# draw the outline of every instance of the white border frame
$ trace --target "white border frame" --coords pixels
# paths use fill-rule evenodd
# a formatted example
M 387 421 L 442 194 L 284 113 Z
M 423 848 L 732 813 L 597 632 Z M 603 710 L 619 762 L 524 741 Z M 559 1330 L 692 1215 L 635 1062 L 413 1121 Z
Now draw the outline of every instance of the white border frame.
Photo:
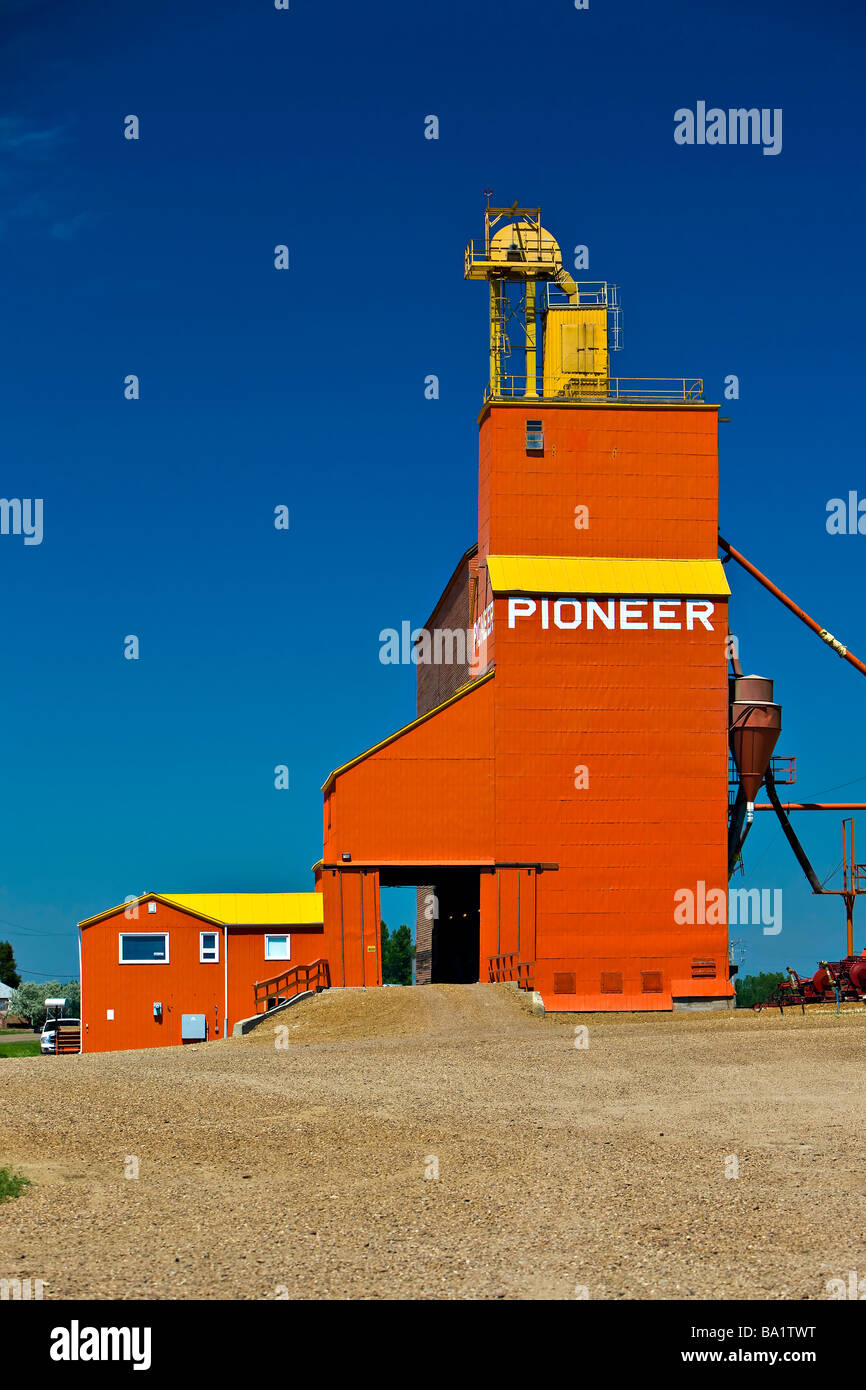
M 156 965 L 169 964 L 169 931 L 151 931 L 127 932 L 119 931 L 118 936 L 118 954 L 119 964 Z M 150 960 L 124 960 L 123 955 L 123 939 L 127 937 L 146 937 L 163 936 L 165 943 L 165 957 L 161 960 L 154 959 Z
M 291 933 L 287 930 L 283 932 L 264 932 L 264 942 L 265 960 L 271 962 L 278 962 L 283 961 L 287 962 L 291 960 Z M 273 939 L 285 937 L 287 945 L 287 954 L 284 956 L 270 956 L 268 953 L 268 941 Z
M 200 946 L 199 963 L 219 964 L 220 960 L 220 932 L 218 927 L 205 931 L 200 931 L 199 935 L 200 939 Z M 214 937 L 216 955 L 211 957 L 205 958 L 203 954 L 203 939 L 206 935 Z

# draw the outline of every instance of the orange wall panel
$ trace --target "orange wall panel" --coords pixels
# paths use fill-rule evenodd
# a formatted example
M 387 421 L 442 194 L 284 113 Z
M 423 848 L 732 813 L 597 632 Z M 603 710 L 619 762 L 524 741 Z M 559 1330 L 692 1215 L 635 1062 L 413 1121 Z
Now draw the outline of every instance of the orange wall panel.
M 693 957 L 719 959 L 718 995 L 730 993 L 725 970 L 727 928 L 675 924 L 676 891 L 703 882 L 726 889 L 727 735 L 726 604 L 717 602 L 713 631 L 536 630 L 528 618 L 508 628 L 506 599 L 496 599 L 497 671 L 495 680 L 496 860 L 555 860 L 560 870 L 540 876 L 536 983 L 550 1008 L 589 1008 L 583 1000 L 600 995 L 602 973 L 623 972 L 623 998 L 612 996 L 590 1007 L 659 1008 L 673 981 L 690 978 Z M 554 971 L 575 973 L 575 999 L 552 995 Z M 664 986 L 659 999 L 643 995 L 642 975 L 660 970 Z M 574 776 L 585 767 L 589 785 L 577 788 Z
M 526 403 L 526 407 L 492 406 L 481 423 L 479 480 L 479 554 L 581 555 L 676 558 L 716 557 L 717 552 L 718 475 L 717 458 L 717 418 L 715 409 L 633 409 L 607 406 L 581 407 Z M 541 418 L 544 432 L 544 455 L 528 454 L 525 447 L 525 419 Z M 575 507 L 581 504 L 589 509 L 589 529 L 575 529 Z
M 230 927 L 228 945 L 229 1020 L 230 1028 L 239 1020 L 250 1017 L 256 1012 L 254 988 L 256 983 L 275 978 L 293 965 L 306 964 L 327 956 L 324 947 L 324 930 L 322 926 L 287 925 L 264 928 L 250 927 Z M 286 961 L 265 959 L 265 935 L 281 933 L 287 931 L 290 937 L 290 959 Z
M 478 860 L 492 855 L 493 831 L 492 765 L 493 743 L 493 682 L 489 681 L 339 774 L 331 794 L 331 825 L 326 834 L 323 857 L 326 862 L 339 862 L 343 852 L 351 852 L 353 860 L 422 862 L 434 860 Z
M 217 964 L 199 962 L 199 932 L 215 930 L 208 924 L 161 903 L 153 916 L 141 905 L 137 918 L 127 918 L 123 912 L 82 929 L 82 1051 L 106 1051 L 181 1044 L 181 1013 L 205 1013 L 212 1036 L 217 1026 L 222 1037 L 224 1029 L 224 976 L 222 940 Z M 119 963 L 119 932 L 147 934 L 169 933 L 169 958 L 167 963 Z M 153 1019 L 153 1003 L 163 1004 L 162 1023 Z M 113 1021 L 107 1018 L 108 1011 L 113 1010 Z
M 320 871 L 320 881 L 325 900 L 325 953 L 329 962 L 332 985 L 336 987 L 374 987 L 382 984 L 379 879 L 379 873 L 349 868 L 332 869 L 326 867 Z

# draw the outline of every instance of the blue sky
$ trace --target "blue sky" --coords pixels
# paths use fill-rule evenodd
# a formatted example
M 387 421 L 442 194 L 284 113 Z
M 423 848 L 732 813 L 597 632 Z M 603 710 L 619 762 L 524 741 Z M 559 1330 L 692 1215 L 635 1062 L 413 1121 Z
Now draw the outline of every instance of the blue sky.
M 306 888 L 321 847 L 321 785 L 331 768 L 412 717 L 413 669 L 379 664 L 379 629 L 424 620 L 476 527 L 476 418 L 487 368 L 485 291 L 462 280 L 462 247 L 481 232 L 485 187 L 501 202 L 537 203 L 562 246 L 589 245 L 589 277 L 619 282 L 626 316 L 619 375 L 702 375 L 714 401 L 732 372 L 741 383 L 721 430 L 721 531 L 860 655 L 866 656 L 862 587 L 866 538 L 826 534 L 827 499 L 866 489 L 862 435 L 863 242 L 862 117 L 863 11 L 853 4 L 592 0 L 586 12 L 566 0 L 442 0 L 429 6 L 296 0 L 282 13 L 266 1 L 75 5 L 6 0 L 0 45 L 0 245 L 5 313 L 0 355 L 2 496 L 44 498 L 44 543 L 0 535 L 3 757 L 0 767 L 0 925 L 27 976 L 76 970 L 75 921 L 134 892 Z M 798 755 L 798 796 L 866 799 L 863 680 L 733 566 L 733 624 L 746 668 L 774 676 L 785 717 L 779 751 Z M 771 939 L 749 928 L 746 971 L 811 962 L 844 944 L 839 900 L 814 901 L 774 821 L 762 815 L 746 850 L 747 884 L 784 889 L 784 933 Z M 783 152 L 674 144 L 674 110 L 698 103 L 783 109 Z M 796 822 L 822 876 L 839 860 L 840 817 L 829 813 Z M 291 270 L 274 271 L 273 247 L 290 246 Z M 122 399 L 126 374 L 140 376 L 141 400 Z M 123 659 L 124 635 L 140 637 L 141 660 Z M 290 507 L 289 532 L 272 528 L 275 505 Z M 290 767 L 290 790 L 274 790 L 275 765 Z M 128 113 L 142 122 L 138 142 L 122 138 Z M 440 376 L 440 400 L 424 400 L 427 374 Z M 440 139 L 424 140 L 425 115 L 439 116 Z

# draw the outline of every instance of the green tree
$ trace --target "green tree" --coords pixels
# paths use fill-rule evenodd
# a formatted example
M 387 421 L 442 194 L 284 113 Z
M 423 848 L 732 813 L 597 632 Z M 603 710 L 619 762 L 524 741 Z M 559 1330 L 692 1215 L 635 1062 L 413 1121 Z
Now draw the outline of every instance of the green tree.
M 13 988 L 17 988 L 22 983 L 18 972 L 11 943 L 7 941 L 0 941 L 0 982 Z
M 391 933 L 383 920 L 381 926 L 382 962 L 383 984 L 412 985 L 412 964 L 416 949 L 412 942 L 410 928 L 403 924 Z
M 765 972 L 759 974 L 735 978 L 736 1000 L 738 1008 L 750 1008 L 756 1003 L 762 1003 L 769 997 L 778 983 L 783 980 L 787 979 L 787 975 L 779 972 Z
M 29 1019 L 34 1028 L 43 1026 L 46 1016 L 45 999 L 51 997 L 61 997 L 66 999 L 65 1017 L 80 1017 L 80 986 L 77 980 L 64 983 L 56 981 L 41 983 L 25 981 L 16 988 L 10 1001 L 9 1012 Z

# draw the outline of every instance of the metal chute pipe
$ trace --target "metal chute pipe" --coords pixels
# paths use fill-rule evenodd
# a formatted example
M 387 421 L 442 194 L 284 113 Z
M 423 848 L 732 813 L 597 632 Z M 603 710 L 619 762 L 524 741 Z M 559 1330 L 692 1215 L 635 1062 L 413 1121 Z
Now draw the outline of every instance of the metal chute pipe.
M 857 657 L 841 642 L 808 614 L 720 535 L 717 542 L 724 551 L 759 582 L 839 655 L 855 667 L 862 674 L 866 675 L 866 664 Z
M 782 803 L 782 807 L 786 812 L 795 811 L 818 811 L 822 810 L 843 811 L 866 811 L 866 802 L 846 802 L 828 803 Z M 762 804 L 757 804 L 754 809 L 759 812 L 774 809 L 772 805 Z
M 728 833 L 728 875 L 729 881 L 733 873 L 752 825 L 751 819 L 744 825 L 747 806 L 746 798 L 741 785 L 738 788 L 735 802 L 731 812 Z
M 554 283 L 565 293 L 571 303 L 576 304 L 579 302 L 579 298 L 577 285 L 574 279 L 557 258 L 557 266 L 553 278 Z
M 765 775 L 765 784 L 768 796 L 776 813 L 786 837 L 815 894 L 822 894 L 824 890 L 797 836 L 779 799 L 772 770 L 768 768 Z

